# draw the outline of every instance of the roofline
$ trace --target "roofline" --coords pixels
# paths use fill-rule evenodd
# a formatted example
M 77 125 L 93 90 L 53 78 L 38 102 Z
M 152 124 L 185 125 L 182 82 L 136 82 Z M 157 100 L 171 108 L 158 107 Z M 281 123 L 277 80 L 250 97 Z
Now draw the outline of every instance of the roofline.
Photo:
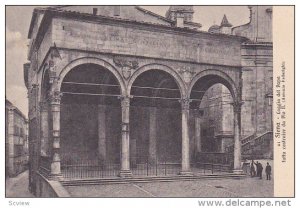
M 236 29 L 237 28 L 245 26 L 250 25 L 250 24 L 252 20 L 252 18 L 249 18 L 249 22 L 245 24 L 236 26 L 231 28 L 233 29 L 232 30 Z M 251 14 L 250 13 L 250 15 L 251 15 Z
M 181 32 L 197 34 L 203 34 L 212 35 L 212 34 L 206 31 L 199 31 L 192 29 L 188 28 L 184 28 L 160 24 L 156 24 L 145 22 L 138 21 L 126 19 L 117 18 L 105 16 L 98 15 L 96 16 L 91 14 L 85 13 L 81 13 L 69 11 L 55 10 L 46 10 L 53 15 L 48 15 L 53 18 L 53 16 L 58 15 L 60 15 L 60 18 L 64 13 L 63 17 L 72 18 L 84 17 L 85 18 L 92 21 L 99 20 L 108 20 L 116 22 L 128 23 L 132 23 L 140 25 L 150 26 L 159 27 L 163 29 L 167 29 L 170 30 L 170 29 L 176 32 Z M 213 34 L 217 36 L 222 36 L 230 38 L 236 38 L 246 40 L 248 40 L 248 38 L 242 36 L 227 34 Z M 200 23 L 195 23 L 198 24 Z
M 54 17 L 72 19 L 79 19 L 83 21 L 94 22 L 101 22 L 106 24 L 119 22 L 120 23 L 130 25 L 128 24 L 133 24 L 138 27 L 139 26 L 147 26 L 145 27 L 152 26 L 161 31 L 164 30 L 174 33 L 183 33 L 191 35 L 203 34 L 204 35 L 212 35 L 221 37 L 225 37 L 231 39 L 237 39 L 242 42 L 243 42 L 249 39 L 244 37 L 235 35 L 210 33 L 205 31 L 200 31 L 188 28 L 183 28 L 173 26 L 175 25 L 168 26 L 170 25 L 156 24 L 146 22 L 136 21 L 125 19 L 110 17 L 97 15 L 97 16 L 90 14 L 86 13 L 82 13 L 70 11 L 51 9 L 41 9 L 45 12 L 39 28 L 37 32 L 37 37 L 35 41 L 35 47 L 38 49 L 43 38 L 47 28 Z
M 184 21 L 184 23 L 189 25 L 198 26 L 200 29 L 202 26 L 202 24 L 200 23 L 192 22 L 188 21 Z
M 12 109 L 22 117 L 26 120 L 27 120 L 27 117 L 18 109 L 20 108 L 18 108 L 10 101 L 6 98 L 5 101 L 9 103 L 10 104 Z
M 169 23 L 173 23 L 175 22 L 165 17 L 150 11 L 140 7 L 141 6 L 135 6 L 135 8 L 147 14 L 149 14 L 163 20 L 169 22 Z
M 31 39 L 32 32 L 34 24 L 37 14 L 37 10 L 35 9 L 34 8 L 31 20 L 29 29 L 27 37 L 29 39 Z
M 39 13 L 44 13 L 45 11 L 45 9 L 40 7 L 35 7 L 37 8 L 34 8 L 30 24 L 27 38 L 30 39 L 31 39 L 32 35 L 33 27 L 34 27 L 34 23 L 36 20 L 38 12 Z
M 233 30 L 237 28 L 245 26 L 250 25 L 251 21 L 251 19 L 248 23 L 241 25 L 237 25 L 239 26 L 232 27 L 232 31 Z

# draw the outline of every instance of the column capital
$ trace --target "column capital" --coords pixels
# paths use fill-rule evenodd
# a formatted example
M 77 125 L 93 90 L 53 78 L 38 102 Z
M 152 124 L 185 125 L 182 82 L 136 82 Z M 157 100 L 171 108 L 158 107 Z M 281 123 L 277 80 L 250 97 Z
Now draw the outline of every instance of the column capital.
M 237 113 L 240 113 L 241 112 L 241 108 L 243 104 L 244 103 L 240 101 L 236 101 L 236 102 L 231 103 L 233 107 L 233 111 Z
M 122 95 L 117 98 L 121 100 L 121 105 L 122 109 L 124 107 L 129 107 L 130 105 L 130 99 L 134 97 L 130 95 Z
M 50 100 L 51 104 L 60 104 L 61 98 L 63 94 L 64 93 L 62 93 L 59 91 L 54 91 L 50 92 Z
M 48 102 L 46 101 L 41 101 L 40 103 L 39 101 L 39 106 L 41 111 L 47 111 L 48 109 Z
M 178 101 L 181 103 L 182 110 L 189 110 L 189 105 L 192 100 L 188 98 L 183 98 Z

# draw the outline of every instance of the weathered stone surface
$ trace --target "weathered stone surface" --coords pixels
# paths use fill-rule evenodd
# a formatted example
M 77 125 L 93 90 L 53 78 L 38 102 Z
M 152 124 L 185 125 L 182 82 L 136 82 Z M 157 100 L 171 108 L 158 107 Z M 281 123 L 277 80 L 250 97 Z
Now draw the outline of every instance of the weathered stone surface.
M 73 99 L 74 103 L 63 103 L 59 112 L 59 101 L 52 102 L 52 110 L 49 115 L 49 124 L 52 134 L 50 140 L 54 144 L 50 151 L 54 163 L 60 168 L 59 147 L 62 153 L 61 161 L 71 161 L 77 158 L 84 159 L 102 158 L 103 161 L 120 164 L 120 177 L 131 177 L 130 162 L 136 165 L 143 155 L 160 160 L 171 162 L 181 161 L 182 173 L 190 173 L 190 160 L 197 151 L 205 150 L 205 146 L 210 146 L 212 151 L 223 151 L 234 139 L 235 147 L 235 169 L 239 169 L 241 156 L 240 138 L 253 134 L 263 133 L 271 129 L 270 115 L 271 109 L 264 95 L 272 91 L 272 46 L 269 35 L 262 37 L 254 36 L 257 29 L 253 18 L 250 25 L 232 29 L 234 33 L 243 35 L 247 38 L 223 34 L 213 34 L 177 27 L 166 19 L 140 10 L 133 6 L 128 7 L 106 6 L 86 7 L 73 6 L 66 8 L 55 8 L 38 11 L 31 27 L 29 58 L 31 62 L 27 82 L 35 85 L 28 86 L 29 102 L 29 117 L 31 125 L 40 126 L 40 110 L 36 103 L 48 100 L 49 96 L 61 91 L 66 76 L 79 66 L 84 66 L 86 71 L 93 70 L 91 66 L 98 66 L 100 70 L 109 72 L 110 76 L 101 77 L 102 81 L 114 77 L 116 82 L 110 84 L 119 85 L 118 93 L 109 96 L 122 98 L 116 102 L 108 99 L 104 112 L 98 109 L 99 102 L 91 102 L 87 99 L 80 100 L 80 95 Z M 156 70 L 157 76 L 153 76 L 153 80 L 161 78 L 160 73 L 169 75 L 168 79 L 173 80 L 180 94 L 174 101 L 183 100 L 182 111 L 178 108 L 158 108 L 149 112 L 149 106 L 130 106 L 134 85 L 140 76 L 152 70 Z M 41 133 L 39 128 L 32 128 L 31 141 L 37 142 L 31 147 L 34 162 L 31 171 L 31 186 L 35 186 L 35 173 L 39 166 L 37 158 Z M 206 107 L 205 104 L 218 105 L 212 109 L 204 110 L 202 121 L 195 121 L 196 112 L 193 108 Z M 267 16 L 259 15 L 261 25 L 268 24 L 269 12 Z M 208 131 L 206 138 L 213 137 L 214 141 L 206 145 L 204 131 Z M 93 87 L 94 94 L 111 92 Z M 263 33 L 270 33 L 270 27 L 264 27 Z M 230 104 L 240 105 L 243 100 L 243 105 L 237 109 Z M 193 90 L 199 90 L 198 95 L 193 94 Z M 215 102 L 207 100 L 216 97 Z M 227 105 L 217 103 L 226 101 Z M 216 91 L 211 93 L 209 87 Z M 208 97 L 203 97 L 204 91 Z M 221 95 L 228 95 L 224 99 Z M 78 92 L 84 92 L 83 88 Z M 189 102 L 192 96 L 193 102 Z M 209 119 L 203 122 L 203 118 Z M 202 127 L 197 128 L 196 124 Z

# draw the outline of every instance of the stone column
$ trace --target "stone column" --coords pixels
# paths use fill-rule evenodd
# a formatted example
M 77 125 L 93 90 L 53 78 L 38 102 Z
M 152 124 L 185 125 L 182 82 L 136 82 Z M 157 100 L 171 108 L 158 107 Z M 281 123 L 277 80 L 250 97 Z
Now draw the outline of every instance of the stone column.
M 242 171 L 241 166 L 241 140 L 240 142 L 241 134 L 241 103 L 239 102 L 237 102 L 233 104 L 234 116 L 234 172 L 239 173 L 243 172 Z
M 46 102 L 40 102 L 40 116 L 41 134 L 41 156 L 49 156 L 49 125 L 48 120 L 49 122 L 48 107 L 48 103 Z
M 190 163 L 189 144 L 189 128 L 188 124 L 189 110 L 189 106 L 190 100 L 188 99 L 182 99 L 180 100 L 182 107 L 182 159 L 181 164 L 182 162 L 182 168 L 180 174 L 183 175 L 190 175 L 192 174 L 190 168 Z
M 196 152 L 201 152 L 202 150 L 201 135 L 201 123 L 202 117 L 201 119 L 202 110 L 201 112 L 197 112 L 195 116 L 195 135 L 196 145 L 195 143 L 196 147 Z
M 13 176 L 15 175 L 14 160 L 14 110 L 16 109 L 12 108 L 9 108 L 8 111 L 8 122 L 7 126 L 8 130 L 7 140 L 8 146 L 8 156 L 7 154 L 8 160 L 8 174 L 9 176 Z
M 128 96 L 124 96 L 120 97 L 121 101 L 122 115 L 122 132 L 121 151 L 121 164 L 120 177 L 131 177 L 132 175 L 130 168 L 130 157 L 129 159 L 130 153 L 130 145 L 129 126 L 129 122 L 130 102 L 130 97 Z
M 52 153 L 51 172 L 51 177 L 56 177 L 61 176 L 61 169 L 60 150 L 60 103 L 62 94 L 58 91 L 54 91 L 51 95 L 50 97 L 50 101 L 52 120 L 52 142 L 53 140 Z
M 157 137 L 156 130 L 156 123 L 157 125 L 156 118 L 157 109 L 156 107 L 152 107 L 150 108 L 149 109 L 149 162 L 152 164 L 154 164 L 156 160 L 157 155 L 156 140 L 157 140 L 156 135 Z
M 106 122 L 105 124 L 106 116 L 106 112 L 105 114 L 106 109 L 104 105 L 98 105 L 98 147 L 99 163 L 102 165 L 104 165 L 106 161 Z

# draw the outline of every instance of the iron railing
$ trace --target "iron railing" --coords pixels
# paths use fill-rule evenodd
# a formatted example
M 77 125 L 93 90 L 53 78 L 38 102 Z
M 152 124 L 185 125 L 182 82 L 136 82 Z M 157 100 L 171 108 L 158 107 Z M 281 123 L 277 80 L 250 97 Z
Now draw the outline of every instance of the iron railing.
M 118 177 L 121 168 L 120 163 L 112 161 L 100 161 L 96 156 L 93 160 L 87 157 L 73 157 L 72 160 L 67 157 L 61 156 L 61 169 L 63 177 L 72 179 L 95 178 L 113 178 Z M 173 157 L 155 158 L 150 159 L 147 157 L 131 157 L 130 165 L 130 169 L 134 177 L 135 176 L 171 176 L 178 175 L 181 170 L 181 159 L 174 160 L 178 155 Z M 204 152 L 196 154 L 198 155 L 191 163 L 192 172 L 196 174 L 214 174 L 217 172 L 230 172 L 232 169 L 233 154 L 227 153 L 223 153 Z M 46 170 L 50 170 L 50 163 L 49 158 L 45 158 L 41 157 L 41 166 Z
M 78 160 L 78 161 L 70 163 L 62 163 L 61 168 L 62 173 L 64 178 L 106 178 L 117 177 L 119 173 L 120 167 L 120 165 L 115 163 L 109 162 L 102 162 L 100 165 L 97 160 Z
M 206 171 L 211 171 L 212 174 L 217 171 L 222 172 L 229 172 L 232 170 L 233 166 L 233 155 L 232 153 L 212 152 L 198 152 L 196 155 L 195 161 L 194 164 L 196 167 L 201 168 L 206 174 Z
M 151 176 L 172 175 L 178 175 L 181 169 L 181 162 L 180 160 L 176 161 L 175 162 L 170 159 L 166 158 L 159 160 L 156 158 L 150 160 L 148 157 L 142 157 L 140 158 L 133 158 L 131 162 L 131 170 L 133 174 L 133 175 L 142 176 Z M 139 161 L 140 162 L 135 162 L 135 161 Z

